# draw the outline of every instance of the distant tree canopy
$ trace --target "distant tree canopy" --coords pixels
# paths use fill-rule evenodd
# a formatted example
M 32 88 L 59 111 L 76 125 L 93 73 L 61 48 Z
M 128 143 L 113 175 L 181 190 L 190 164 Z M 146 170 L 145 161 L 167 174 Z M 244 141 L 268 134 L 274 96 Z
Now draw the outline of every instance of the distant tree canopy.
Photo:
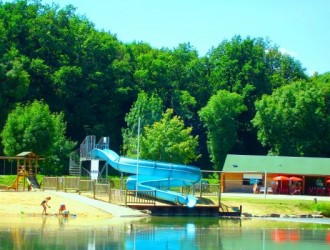
M 255 114 L 255 109 L 254 102 L 259 99 L 264 94 L 271 94 L 277 88 L 296 80 L 307 78 L 301 65 L 300 62 L 285 54 L 281 54 L 276 46 L 271 45 L 269 41 L 261 38 L 254 39 L 249 37 L 244 39 L 239 36 L 235 36 L 229 41 L 225 40 L 217 47 L 210 51 L 209 56 L 210 73 L 209 76 L 209 83 L 213 88 L 213 94 L 222 89 L 240 94 L 244 99 L 247 110 L 237 118 L 239 122 L 238 135 L 239 139 L 235 151 L 239 153 L 251 154 L 256 153 L 263 153 L 264 150 L 257 141 L 257 132 L 252 125 L 251 122 Z
M 257 113 L 252 123 L 258 128 L 258 138 L 262 144 L 270 148 L 270 154 L 277 155 L 300 156 L 319 156 L 324 157 L 329 155 L 330 137 L 330 104 L 329 100 L 330 94 L 330 82 L 325 82 L 320 78 L 311 82 L 301 81 L 290 84 L 277 89 L 271 96 L 265 95 L 256 103 Z
M 272 105 L 266 98 L 279 98 L 286 89 L 295 88 L 311 98 L 316 82 L 322 86 L 322 90 L 318 90 L 314 97 L 323 99 L 327 92 L 327 76 L 317 75 L 310 78 L 306 75 L 300 62 L 288 55 L 282 53 L 268 39 L 235 36 L 230 40 L 219 41 L 219 45 L 209 50 L 207 55 L 201 57 L 193 46 L 188 43 L 180 44 L 172 49 L 165 48 L 157 49 L 144 42 L 124 44 L 109 32 L 96 30 L 93 23 L 85 17 L 77 14 L 72 4 L 62 8 L 55 4 L 49 5 L 37 1 L 18 0 L 8 3 L 0 2 L 0 106 L 2 113 L 0 120 L 0 130 L 4 128 L 9 115 L 16 107 L 42 100 L 54 112 L 62 115 L 63 122 L 68 125 L 64 136 L 80 143 L 86 135 L 109 136 L 111 141 L 111 147 L 128 155 L 134 154 L 136 147 L 136 131 L 137 117 L 141 118 L 143 131 L 147 125 L 150 128 L 162 119 L 162 112 L 169 109 L 173 111 L 173 117 L 179 117 L 181 129 L 191 128 L 191 136 L 198 137 L 197 154 L 202 157 L 190 158 L 192 164 L 205 168 L 220 168 L 226 153 L 251 154 L 266 154 L 269 150 L 273 154 L 321 155 L 314 142 L 309 141 L 310 146 L 304 145 L 303 149 L 293 150 L 298 147 L 290 145 L 279 138 L 272 139 L 274 135 L 264 132 L 267 122 L 259 119 L 264 105 Z M 232 103 L 233 113 L 213 113 L 221 120 L 229 119 L 230 123 L 212 128 L 206 118 L 201 122 L 199 115 L 205 112 L 221 90 L 222 99 Z M 226 143 L 221 147 L 212 144 L 210 138 L 218 134 Z M 318 131 L 318 138 L 327 138 L 327 134 L 326 129 Z M 317 126 L 316 122 L 322 118 L 314 115 L 309 126 Z M 13 152 L 18 148 L 10 149 L 3 144 L 0 151 Z M 313 106 L 321 105 L 318 110 L 325 110 L 323 101 L 316 101 Z M 283 124 L 275 123 L 282 129 L 293 124 L 287 122 Z M 283 104 L 283 111 L 290 112 L 292 106 Z M 322 150 L 322 155 L 329 156 L 328 152 Z M 327 125 L 327 119 L 323 117 L 323 125 Z M 297 143 L 296 139 L 290 138 L 293 143 Z M 326 111 L 320 111 L 325 117 Z M 307 102 L 300 107 L 307 107 Z M 219 102 L 221 107 L 227 106 Z M 231 132 L 227 134 L 229 127 Z

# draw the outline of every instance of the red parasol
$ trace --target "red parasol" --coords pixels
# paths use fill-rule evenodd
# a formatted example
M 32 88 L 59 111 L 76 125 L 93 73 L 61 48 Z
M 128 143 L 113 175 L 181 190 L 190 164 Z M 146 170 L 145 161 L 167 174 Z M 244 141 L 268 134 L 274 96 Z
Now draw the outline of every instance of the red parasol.
M 289 177 L 285 176 L 277 176 L 273 178 L 274 181 L 278 181 L 289 180 Z
M 289 179 L 289 177 L 285 176 L 277 176 L 272 179 L 275 181 L 281 181 L 281 190 L 282 188 L 282 181 L 288 181 Z
M 326 179 L 326 183 L 330 183 L 330 179 L 328 179 L 327 181 Z
M 294 181 L 302 181 L 302 179 L 298 177 L 293 176 L 289 178 L 289 180 Z

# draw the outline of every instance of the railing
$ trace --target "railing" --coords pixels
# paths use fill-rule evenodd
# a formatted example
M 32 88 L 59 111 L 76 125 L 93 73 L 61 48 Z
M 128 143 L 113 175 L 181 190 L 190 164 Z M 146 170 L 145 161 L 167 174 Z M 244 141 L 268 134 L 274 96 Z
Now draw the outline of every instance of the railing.
M 49 189 L 58 191 L 60 190 L 65 192 L 70 191 L 74 191 L 80 194 L 84 194 L 93 198 L 103 200 L 105 201 L 122 205 L 126 205 L 130 203 L 141 204 L 155 204 L 153 196 L 155 196 L 155 191 L 139 191 L 137 195 L 135 191 L 131 191 L 116 189 L 112 189 L 112 183 L 99 183 L 94 180 L 90 180 L 82 179 L 75 177 L 44 177 L 42 190 Z M 120 180 L 115 180 L 116 185 L 117 187 Z
M 109 202 L 118 204 L 122 204 L 127 205 L 126 201 L 125 203 L 126 198 L 126 194 L 127 194 L 126 190 L 112 189 L 111 189 L 109 193 Z
M 101 149 L 105 149 L 109 148 L 109 146 L 110 142 L 109 137 L 103 137 L 99 140 L 97 144 L 96 143 L 96 136 L 92 135 L 88 136 L 86 136 L 86 137 L 82 143 L 80 145 L 80 158 L 86 159 L 90 159 L 91 157 L 90 152 L 95 148 Z
M 42 190 L 49 189 L 66 191 L 74 191 L 80 194 L 84 194 L 93 198 L 103 200 L 105 201 L 122 205 L 133 204 L 156 204 L 156 191 L 147 191 L 125 190 L 120 188 L 122 184 L 122 180 L 116 179 L 108 181 L 105 179 L 99 182 L 95 180 L 84 179 L 77 177 L 44 177 Z M 171 191 L 175 191 L 184 194 L 190 194 L 199 197 L 218 196 L 220 205 L 220 189 L 218 184 L 209 184 L 206 186 L 198 186 L 198 184 L 190 187 L 181 187 L 171 188 Z
M 95 147 L 96 137 L 93 135 L 89 136 L 87 136 L 81 144 L 80 147 L 80 158 L 87 159 L 91 158 L 90 153 Z
M 199 197 L 210 196 L 217 196 L 219 192 L 219 184 L 206 184 L 208 185 L 196 186 L 192 187 L 194 188 L 194 195 L 199 195 Z
M 79 176 L 83 177 L 87 178 L 86 177 L 90 178 L 90 176 L 91 176 L 89 171 L 83 167 L 81 167 L 81 175 Z
M 94 191 L 94 189 L 95 181 L 89 180 L 80 180 L 79 183 L 79 194 L 84 193 L 82 192 L 90 193 Z
M 81 174 L 81 172 L 79 160 L 79 150 L 75 150 L 77 151 L 73 151 L 70 155 L 69 170 L 70 175 L 76 176 L 80 176 Z
M 52 189 L 58 191 L 63 189 L 63 177 L 44 177 L 42 183 L 42 188 L 43 190 L 48 189 Z
M 128 204 L 128 203 L 141 204 L 150 204 L 155 205 L 156 203 L 155 201 L 156 191 L 138 191 L 138 193 L 135 189 L 134 191 L 126 191 L 126 199 L 125 203 Z
M 69 171 L 70 175 L 75 176 L 84 176 L 87 172 L 82 169 L 81 166 L 81 161 L 84 160 L 89 160 L 92 158 L 90 154 L 92 150 L 96 148 L 101 149 L 105 149 L 109 148 L 110 141 L 109 137 L 102 137 L 96 145 L 96 136 L 92 135 L 89 136 L 86 136 L 86 137 L 82 143 L 80 144 L 80 148 L 70 154 Z M 90 173 L 88 172 L 88 173 L 90 177 Z
M 96 148 L 103 150 L 104 149 L 109 149 L 110 141 L 109 137 L 102 137 L 96 145 Z
M 64 182 L 63 180 L 63 189 L 65 192 L 69 190 L 73 190 L 74 191 L 79 192 L 79 186 L 80 178 L 78 177 L 74 177 L 70 178 L 70 177 L 68 178 L 63 178 Z

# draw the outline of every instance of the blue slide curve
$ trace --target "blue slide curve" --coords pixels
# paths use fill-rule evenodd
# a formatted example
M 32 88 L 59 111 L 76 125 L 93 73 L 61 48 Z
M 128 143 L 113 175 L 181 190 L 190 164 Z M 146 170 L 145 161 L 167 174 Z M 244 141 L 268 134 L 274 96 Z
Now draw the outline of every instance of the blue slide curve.
M 165 190 L 175 186 L 176 187 L 189 186 L 200 181 L 201 177 L 201 173 L 200 169 L 192 166 L 145 160 L 140 160 L 122 157 L 110 149 L 94 149 L 91 153 L 92 157 L 104 160 L 115 169 L 121 172 L 137 174 L 129 177 L 126 183 L 128 190 L 132 190 L 145 191 L 156 191 L 155 195 L 157 199 L 169 201 L 185 205 L 189 207 L 194 207 L 197 202 L 197 198 L 192 195 L 186 195 L 176 192 Z M 138 181 L 138 185 L 136 185 L 136 181 Z

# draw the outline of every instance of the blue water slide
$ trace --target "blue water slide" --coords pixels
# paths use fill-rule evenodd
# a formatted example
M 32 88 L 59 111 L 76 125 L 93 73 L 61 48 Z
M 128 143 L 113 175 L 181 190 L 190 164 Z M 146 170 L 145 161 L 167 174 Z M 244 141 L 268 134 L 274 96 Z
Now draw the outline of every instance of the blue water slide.
M 164 200 L 185 205 L 189 207 L 194 207 L 197 202 L 197 198 L 192 195 L 187 195 L 164 189 L 170 189 L 170 187 L 176 187 L 189 186 L 200 181 L 201 177 L 201 173 L 200 169 L 192 166 L 153 161 L 137 159 L 133 159 L 119 156 L 117 153 L 109 149 L 93 149 L 91 153 L 92 157 L 104 160 L 115 169 L 121 172 L 136 174 L 129 177 L 126 184 L 128 190 L 149 191 L 155 191 L 155 196 L 157 199 Z

